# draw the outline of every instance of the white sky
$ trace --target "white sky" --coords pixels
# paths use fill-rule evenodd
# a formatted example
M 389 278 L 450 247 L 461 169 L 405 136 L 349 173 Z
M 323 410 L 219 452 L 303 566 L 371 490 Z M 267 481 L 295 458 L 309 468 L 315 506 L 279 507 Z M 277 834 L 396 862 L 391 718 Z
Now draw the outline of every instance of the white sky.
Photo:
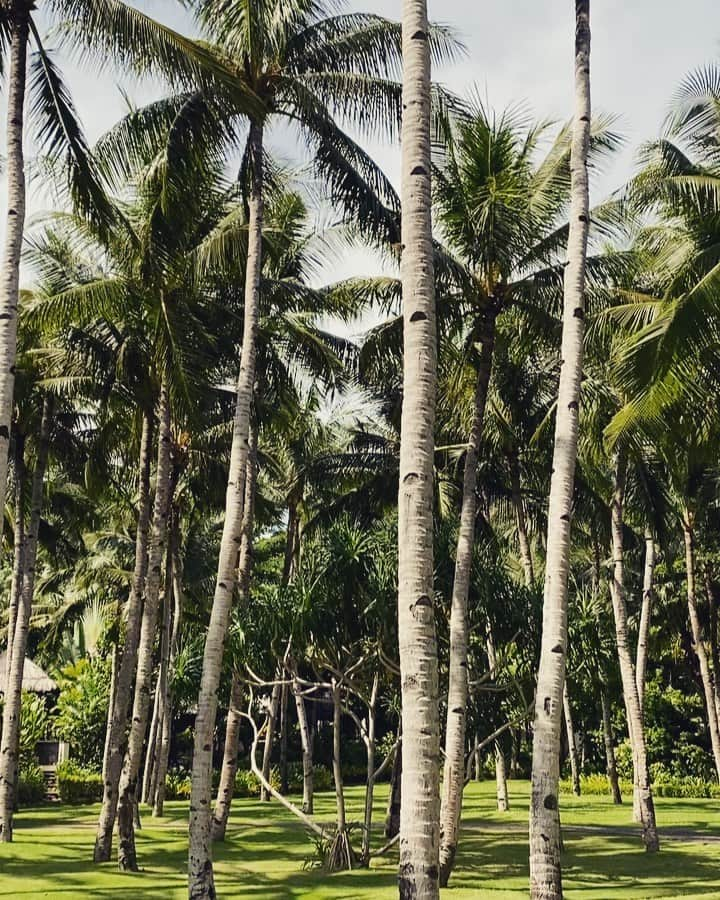
M 595 189 L 600 194 L 621 184 L 632 170 L 635 151 L 640 143 L 657 135 L 672 92 L 688 70 L 720 57 L 720 19 L 717 0 L 598 0 L 593 0 L 591 13 L 593 37 L 591 65 L 593 108 L 621 116 L 618 127 L 628 138 L 628 145 Z M 572 111 L 572 63 L 574 16 L 571 0 L 429 0 L 430 19 L 455 26 L 468 48 L 467 58 L 434 73 L 434 77 L 461 94 L 476 86 L 495 108 L 523 101 L 538 118 L 568 119 Z M 88 136 L 93 141 L 125 112 L 120 86 L 139 104 L 163 92 L 159 85 L 141 84 L 111 69 L 99 75 L 60 59 Z M 192 22 L 176 0 L 135 0 L 137 6 L 179 30 L 191 31 Z M 343 257 L 329 260 L 321 276 L 327 280 L 368 272 L 374 264 L 364 253 L 350 251 Z M 376 12 L 394 19 L 400 16 L 401 0 L 348 0 L 351 9 Z M 386 145 L 369 148 L 394 181 L 398 179 L 399 148 Z M 5 188 L 3 178 L 0 190 L 0 238 L 4 230 Z M 294 147 L 274 146 L 275 152 L 291 160 Z M 43 204 L 38 196 L 30 198 L 30 213 L 37 213 Z

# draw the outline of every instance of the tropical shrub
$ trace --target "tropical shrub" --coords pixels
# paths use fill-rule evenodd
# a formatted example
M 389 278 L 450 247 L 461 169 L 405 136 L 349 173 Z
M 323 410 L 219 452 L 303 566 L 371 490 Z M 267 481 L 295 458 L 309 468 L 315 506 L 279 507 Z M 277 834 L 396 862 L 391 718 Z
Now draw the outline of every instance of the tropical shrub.
M 59 680 L 60 692 L 57 703 L 55 726 L 57 736 L 69 743 L 72 757 L 80 766 L 93 770 L 100 770 L 104 748 L 110 685 L 110 661 L 96 657 L 82 659 L 64 669 Z
M 21 701 L 21 715 L 22 727 L 20 731 L 19 765 L 21 770 L 26 769 L 30 771 L 37 762 L 35 749 L 37 742 L 41 740 L 47 735 L 50 719 L 43 697 L 39 695 L 23 691 Z
M 313 766 L 313 786 L 315 791 L 323 791 L 331 789 L 333 785 L 333 777 L 331 772 L 327 767 L 320 765 Z M 302 792 L 303 788 L 303 767 L 301 763 L 291 763 L 288 768 L 288 782 L 291 792 Z
M 57 779 L 58 793 L 62 802 L 73 804 L 101 802 L 103 793 L 103 785 L 102 776 L 99 772 L 80 766 L 74 759 L 58 763 L 57 770 Z
M 605 796 L 611 793 L 609 784 L 606 774 L 596 774 L 582 775 L 580 780 L 581 784 L 581 794 L 585 794 L 591 796 Z M 632 780 L 620 779 L 620 787 L 622 793 L 632 795 Z M 572 783 L 570 779 L 565 779 L 560 782 L 560 787 L 561 793 L 569 794 L 572 793 Z
M 41 770 L 37 764 L 33 763 L 21 767 L 19 774 L 17 793 L 17 801 L 19 806 L 32 806 L 41 803 L 45 797 L 45 786 L 43 774 Z

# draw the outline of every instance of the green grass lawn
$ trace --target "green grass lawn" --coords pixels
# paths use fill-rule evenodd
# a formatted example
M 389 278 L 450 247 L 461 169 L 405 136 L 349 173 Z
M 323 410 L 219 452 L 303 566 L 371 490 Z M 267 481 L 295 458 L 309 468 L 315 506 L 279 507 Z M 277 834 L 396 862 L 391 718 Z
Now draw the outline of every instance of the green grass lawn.
M 570 900 L 617 900 L 621 898 L 720 898 L 720 806 L 716 800 L 657 799 L 657 810 L 663 844 L 661 854 L 649 857 L 642 851 L 637 827 L 631 824 L 631 803 L 616 808 L 604 797 L 576 798 L 562 795 L 562 818 L 566 827 L 564 865 L 566 896 Z M 114 863 L 96 867 L 91 861 L 97 807 L 44 806 L 18 813 L 14 844 L 0 846 L 0 898 L 95 898 L 179 900 L 186 897 L 186 804 L 167 803 L 167 817 L 157 820 L 144 816 L 145 827 L 138 836 L 138 853 L 143 871 L 137 874 L 119 874 Z M 395 854 L 374 862 L 371 870 L 329 875 L 303 867 L 314 848 L 301 827 L 280 806 L 236 799 L 226 842 L 215 849 L 216 880 L 220 897 L 256 900 L 288 900 L 295 897 L 322 900 L 371 900 L 395 897 Z M 528 783 L 510 782 L 511 813 L 499 815 L 494 807 L 494 783 L 470 784 L 466 792 L 464 826 L 456 871 L 446 896 L 464 900 L 508 900 L 526 897 L 528 876 L 526 835 Z M 332 822 L 334 795 L 322 794 L 317 797 L 317 819 Z M 348 792 L 350 819 L 361 818 L 362 790 L 351 787 Z M 377 824 L 382 822 L 387 787 L 379 786 L 376 807 Z M 597 827 L 610 829 L 612 833 L 597 833 Z M 376 846 L 382 841 L 378 830 Z

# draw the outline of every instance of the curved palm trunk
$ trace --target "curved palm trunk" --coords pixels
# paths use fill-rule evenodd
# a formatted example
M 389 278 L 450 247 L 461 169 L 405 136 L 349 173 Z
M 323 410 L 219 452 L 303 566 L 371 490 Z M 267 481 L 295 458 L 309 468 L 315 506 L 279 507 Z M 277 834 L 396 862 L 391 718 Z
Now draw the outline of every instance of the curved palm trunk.
M 697 607 L 695 579 L 695 550 L 692 512 L 685 510 L 682 520 L 685 550 L 688 608 L 694 649 L 698 659 L 703 690 L 712 749 L 717 775 L 720 781 L 720 733 L 718 729 L 718 719 L 711 673 Z
M 270 792 L 264 785 L 270 783 L 271 773 L 272 754 L 273 750 L 280 703 L 281 685 L 276 683 L 273 688 L 266 718 L 265 735 L 265 741 L 263 751 L 262 772 L 264 784 L 261 785 L 260 798 L 261 802 L 269 802 L 271 798 Z M 282 670 L 279 666 L 275 674 L 278 680 L 282 678 Z
M 94 851 L 94 862 L 106 862 L 110 860 L 112 848 L 112 839 L 117 810 L 120 777 L 122 769 L 129 708 L 136 668 L 142 618 L 143 595 L 147 571 L 150 510 L 150 471 L 152 447 L 153 422 L 150 414 L 144 412 L 139 457 L 139 490 L 134 569 L 132 583 L 127 605 L 124 641 L 117 670 L 113 703 L 108 719 L 109 732 L 106 739 L 107 750 L 104 768 L 103 800 L 98 822 Z
M 645 849 L 652 853 L 660 848 L 656 825 L 654 805 L 649 777 L 644 728 L 635 673 L 629 646 L 624 580 L 623 512 L 626 472 L 626 461 L 621 451 L 617 456 L 614 480 L 614 492 L 611 517 L 614 571 L 610 586 L 616 630 L 617 648 L 630 736 L 633 749 L 635 787 L 643 834 Z
M 0 511 L 5 509 L 9 445 L 13 407 L 19 294 L 19 276 L 26 208 L 26 192 L 23 145 L 24 107 L 25 102 L 29 21 L 29 4 L 18 2 L 12 4 L 10 62 L 7 90 L 7 209 L 5 243 L 0 264 Z
M 450 617 L 450 648 L 445 759 L 440 824 L 440 886 L 446 887 L 453 867 L 457 849 L 465 774 L 465 745 L 468 690 L 467 662 L 468 650 L 468 598 L 472 565 L 477 507 L 476 493 L 478 456 L 491 371 L 494 336 L 494 315 L 488 312 L 487 334 L 483 341 L 476 380 L 472 426 L 467 446 L 463 482 L 463 490 Z
M 649 634 L 654 596 L 654 574 L 656 562 L 656 552 L 654 536 L 650 530 L 646 528 L 645 533 L 645 556 L 641 615 L 638 633 L 638 638 L 636 658 L 636 680 L 641 712 L 643 711 L 647 664 Z
M 242 684 L 234 671 L 230 694 L 230 704 L 227 717 L 222 770 L 211 825 L 211 840 L 224 841 L 233 795 L 236 775 L 241 721 Z M 252 547 L 255 493 L 257 474 L 257 457 L 258 427 L 251 425 L 245 489 L 243 525 L 238 576 L 240 602 L 243 606 L 248 602 L 252 564 Z
M 541 652 L 537 683 L 533 740 L 532 784 L 530 816 L 530 883 L 532 900 L 558 900 L 562 899 L 561 848 L 558 788 L 562 702 L 567 646 L 567 585 L 569 565 L 572 503 L 577 452 L 580 385 L 582 374 L 585 307 L 585 278 L 589 216 L 588 153 L 590 129 L 590 29 L 589 0 L 575 0 L 575 110 L 570 162 L 571 172 L 571 196 L 567 256 L 564 278 L 564 302 L 560 377 L 548 517 L 548 527 Z
M 581 793 L 580 771 L 575 732 L 567 685 L 567 680 L 563 690 L 563 708 L 568 747 L 571 769 L 571 777 L 573 793 L 579 797 Z
M 607 776 L 614 804 L 618 805 L 622 804 L 622 798 L 616 764 L 611 722 L 610 705 L 606 689 L 601 689 L 602 722 L 606 761 Z
M 36 565 L 38 535 L 42 509 L 44 480 L 47 463 L 52 415 L 52 401 L 46 396 L 44 400 L 37 455 L 33 477 L 30 518 L 23 559 L 22 593 L 18 606 L 12 645 L 12 656 L 8 656 L 6 691 L 4 699 L 2 736 L 0 742 L 0 842 L 11 842 L 13 837 L 13 818 L 18 768 L 20 732 L 22 680 L 26 654 L 27 638 L 33 600 Z
M 158 406 L 158 437 L 156 487 L 145 586 L 141 629 L 137 655 L 137 668 L 128 746 L 120 779 L 118 802 L 118 868 L 123 871 L 137 871 L 134 818 L 137 805 L 137 783 L 148 722 L 149 701 L 153 664 L 153 653 L 159 608 L 159 595 L 163 558 L 167 542 L 168 520 L 172 497 L 170 407 L 167 381 L 163 379 Z
M 10 598 L 8 613 L 6 661 L 6 681 L 9 677 L 12 652 L 18 607 L 22 593 L 22 586 L 24 562 L 25 536 L 24 497 L 25 483 L 24 436 L 18 432 L 15 438 L 14 467 L 15 475 L 14 544 L 13 567 Z M 3 684 L 4 697 L 8 695 L 8 688 Z
M 217 697 L 224 647 L 235 584 L 238 548 L 241 544 L 247 459 L 249 450 L 250 410 L 255 377 L 256 339 L 258 326 L 260 281 L 262 254 L 263 200 L 262 191 L 262 125 L 253 123 L 250 131 L 249 144 L 252 184 L 249 201 L 248 248 L 246 269 L 244 324 L 241 363 L 237 386 L 237 394 L 224 523 L 215 591 L 203 658 L 203 669 L 195 728 L 189 831 L 188 883 L 190 900 L 215 897 L 211 850 L 210 813 L 212 762 L 212 739 L 216 719 Z
M 165 700 L 160 747 L 158 755 L 155 790 L 153 797 L 153 817 L 163 816 L 166 785 L 166 777 L 168 769 L 173 719 L 172 693 L 170 689 L 170 676 L 174 669 L 174 663 L 178 647 L 182 614 L 182 597 L 180 545 L 180 510 L 176 506 L 172 515 L 172 527 L 169 544 L 172 563 L 171 567 L 173 604 L 172 627 L 170 639 L 170 655 L 168 663 L 168 677 L 165 688 Z
M 433 488 L 434 432 L 437 376 L 436 334 L 431 211 L 430 104 L 430 62 L 426 0 L 403 0 L 402 34 L 403 68 L 402 174 L 401 179 L 402 237 L 401 273 L 404 327 L 403 393 L 399 481 L 398 524 L 399 553 L 398 622 L 402 702 L 402 795 L 400 832 L 399 891 L 400 899 L 431 900 L 439 895 L 439 748 L 438 668 L 433 596 Z

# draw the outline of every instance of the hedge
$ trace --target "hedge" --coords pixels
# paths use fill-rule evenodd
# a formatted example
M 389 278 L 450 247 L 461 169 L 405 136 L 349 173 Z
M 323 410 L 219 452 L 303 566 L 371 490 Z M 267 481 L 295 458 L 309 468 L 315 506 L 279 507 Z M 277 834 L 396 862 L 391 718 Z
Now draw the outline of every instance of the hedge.
M 59 797 L 62 802 L 74 804 L 101 802 L 103 795 L 103 783 L 101 774 L 91 770 L 82 768 L 72 761 L 68 761 L 57 764 L 57 784 Z

